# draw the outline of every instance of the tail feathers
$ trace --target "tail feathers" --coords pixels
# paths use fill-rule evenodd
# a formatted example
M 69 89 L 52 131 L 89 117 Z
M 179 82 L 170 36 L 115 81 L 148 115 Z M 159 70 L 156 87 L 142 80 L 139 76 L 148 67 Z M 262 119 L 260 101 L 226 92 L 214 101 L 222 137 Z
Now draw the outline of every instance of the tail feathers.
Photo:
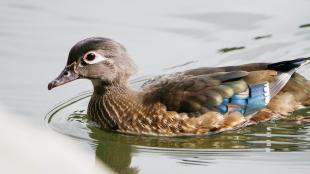
M 292 74 L 297 70 L 293 69 L 289 71 L 284 73 L 280 73 L 275 81 L 271 82 L 269 86 L 270 86 L 270 94 L 271 98 L 278 94 L 281 90 L 286 84 L 290 79 L 292 75 Z
M 284 61 L 276 63 L 270 64 L 268 65 L 268 69 L 270 69 L 275 70 L 279 72 L 279 74 L 276 80 L 270 83 L 270 93 L 271 97 L 273 97 L 278 94 L 281 90 L 286 84 L 290 79 L 293 74 L 301 67 L 306 64 L 310 63 L 310 57 L 305 57 L 307 58 L 300 58 L 288 61 Z
M 279 62 L 270 64 L 267 66 L 268 68 L 269 69 L 278 71 L 283 72 L 287 72 L 291 70 L 302 66 L 306 64 L 310 63 L 310 57 L 305 57 L 307 58 L 300 58 L 292 60 Z

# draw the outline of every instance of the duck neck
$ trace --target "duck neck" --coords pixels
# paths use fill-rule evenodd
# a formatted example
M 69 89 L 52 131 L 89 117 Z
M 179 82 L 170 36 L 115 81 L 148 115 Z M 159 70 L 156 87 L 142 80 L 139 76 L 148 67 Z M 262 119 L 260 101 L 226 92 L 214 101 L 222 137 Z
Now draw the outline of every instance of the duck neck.
M 119 90 L 126 90 L 127 92 L 127 83 L 121 83 L 111 82 L 107 82 L 99 80 L 92 80 L 93 88 L 94 86 L 94 91 L 93 95 L 97 95 L 102 96 L 109 94 L 108 92 L 112 90 L 114 91 Z
M 135 109 L 133 108 L 140 108 L 137 106 L 141 106 L 141 103 L 139 99 L 139 93 L 129 88 L 126 83 L 112 83 L 108 84 L 104 82 L 93 81 L 94 88 L 94 92 L 90 101 L 88 108 L 88 114 L 90 115 L 92 120 L 98 123 L 105 128 L 116 129 L 120 127 L 125 118 L 130 116 Z

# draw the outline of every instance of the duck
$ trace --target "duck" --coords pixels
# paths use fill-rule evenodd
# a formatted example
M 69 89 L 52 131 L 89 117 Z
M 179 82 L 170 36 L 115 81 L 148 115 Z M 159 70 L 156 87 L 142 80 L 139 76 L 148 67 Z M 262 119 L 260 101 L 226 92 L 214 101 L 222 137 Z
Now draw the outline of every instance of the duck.
M 310 106 L 310 81 L 296 71 L 310 62 L 310 57 L 306 57 L 273 63 L 252 63 L 235 66 L 211 67 L 202 67 L 169 74 L 160 75 L 148 80 L 138 90 L 131 87 L 128 80 L 137 70 L 136 66 L 123 45 L 111 39 L 102 37 L 91 37 L 77 42 L 70 50 L 65 68 L 55 80 L 51 81 L 48 85 L 49 90 L 78 79 L 87 79 L 91 81 L 94 89 L 87 109 L 87 114 L 90 120 L 94 122 L 102 129 L 128 134 L 158 136 L 185 136 L 204 135 L 237 129 L 273 119 L 281 118 L 301 107 Z

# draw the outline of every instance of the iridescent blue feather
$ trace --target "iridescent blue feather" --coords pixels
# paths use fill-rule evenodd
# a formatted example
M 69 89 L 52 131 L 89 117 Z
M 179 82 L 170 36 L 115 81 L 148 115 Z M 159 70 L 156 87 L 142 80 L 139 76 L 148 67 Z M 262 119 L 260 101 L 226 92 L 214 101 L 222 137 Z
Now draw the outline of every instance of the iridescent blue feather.
M 269 102 L 270 98 L 270 94 L 268 82 L 252 85 L 249 86 L 249 92 L 245 93 L 239 94 L 234 95 L 232 98 L 224 100 L 221 105 L 218 106 L 218 111 L 223 114 L 224 114 L 228 112 L 236 112 L 236 111 L 241 113 L 244 115 L 248 115 L 258 111 L 265 107 Z

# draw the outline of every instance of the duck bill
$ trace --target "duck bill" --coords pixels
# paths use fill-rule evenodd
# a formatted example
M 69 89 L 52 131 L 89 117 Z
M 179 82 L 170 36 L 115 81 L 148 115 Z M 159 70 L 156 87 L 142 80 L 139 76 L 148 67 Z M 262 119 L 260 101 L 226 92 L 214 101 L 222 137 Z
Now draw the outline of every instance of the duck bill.
M 57 78 L 52 81 L 48 84 L 48 90 L 50 90 L 54 88 L 62 85 L 75 80 L 79 78 L 79 76 L 74 70 L 74 66 L 70 65 L 72 66 L 66 66 L 64 69 Z

